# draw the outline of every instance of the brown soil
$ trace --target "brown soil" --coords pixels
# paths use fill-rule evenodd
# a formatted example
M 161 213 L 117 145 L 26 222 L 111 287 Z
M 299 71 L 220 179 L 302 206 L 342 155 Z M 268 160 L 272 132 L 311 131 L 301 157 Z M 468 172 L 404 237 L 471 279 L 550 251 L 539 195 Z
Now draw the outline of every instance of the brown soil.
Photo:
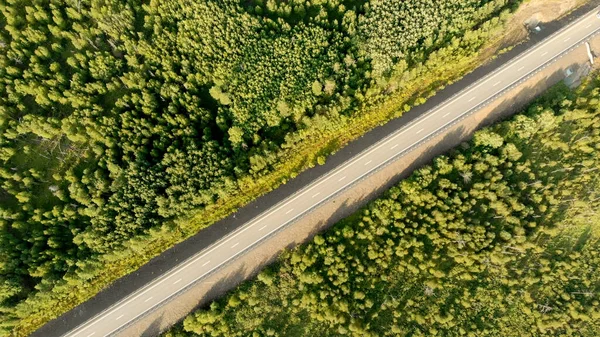
M 317 233 L 343 218 L 353 213 L 368 201 L 372 200 L 416 169 L 429 162 L 433 157 L 446 152 L 471 137 L 474 131 L 516 112 L 549 87 L 564 79 L 566 69 L 573 69 L 576 77 L 583 75 L 590 69 L 585 69 L 589 63 L 584 46 L 580 46 L 528 80 L 503 95 L 491 104 L 479 110 L 441 135 L 431 139 L 413 151 L 402 157 L 375 174 L 348 189 L 250 251 L 195 285 L 185 292 L 120 333 L 119 336 L 154 336 L 179 320 L 196 307 L 205 305 L 215 298 L 221 296 L 241 282 L 250 278 L 267 265 L 275 260 L 282 249 L 289 249 L 309 239 Z M 505 36 L 487 55 L 495 55 L 502 46 L 512 46 L 523 41 L 528 33 L 524 25 L 527 20 L 532 18 L 545 22 L 561 17 L 586 1 L 580 0 L 531 0 L 522 6 L 511 20 L 510 27 Z M 600 56 L 600 35 L 591 41 L 593 52 Z
M 583 44 L 518 86 L 512 89 L 484 108 L 477 111 L 445 132 L 429 140 L 411 152 L 393 162 L 380 171 L 348 189 L 253 249 L 197 284 L 184 293 L 119 334 L 119 337 L 142 336 L 154 336 L 179 320 L 196 307 L 207 304 L 213 299 L 221 296 L 241 282 L 252 277 L 268 264 L 274 261 L 282 249 L 289 249 L 308 240 L 318 233 L 343 218 L 351 214 L 364 205 L 367 201 L 372 200 L 423 165 L 429 163 L 433 157 L 447 152 L 472 136 L 477 129 L 509 116 L 521 109 L 537 96 L 541 94 L 549 87 L 564 79 L 566 70 L 572 69 L 575 76 L 584 74 L 583 68 L 589 64 L 585 48 Z M 600 53 L 600 36 L 596 36 L 591 43 L 595 53 Z
M 528 37 L 528 31 L 527 26 L 536 23 L 546 23 L 557 19 L 567 14 L 576 8 L 588 2 L 584 0 L 531 0 L 520 6 L 520 7 L 507 24 L 507 30 L 500 45 L 500 49 L 512 46 L 519 43 Z

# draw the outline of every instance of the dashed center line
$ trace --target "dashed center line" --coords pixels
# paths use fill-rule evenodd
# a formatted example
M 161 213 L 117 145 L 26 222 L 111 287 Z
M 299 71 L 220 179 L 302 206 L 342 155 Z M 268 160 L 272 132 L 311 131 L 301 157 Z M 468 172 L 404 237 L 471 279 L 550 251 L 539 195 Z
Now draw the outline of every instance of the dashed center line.
M 473 97 L 468 100 L 468 102 L 469 102 L 473 101 L 476 97 L 475 96 Z
M 293 211 L 293 209 L 291 209 L 289 210 L 284 214 L 288 214 Z
M 93 332 L 89 334 L 88 333 L 87 337 L 93 337 L 97 332 Z M 124 317 L 123 313 L 114 320 L 119 320 Z M 521 72 L 526 66 L 522 66 L 516 71 Z M 146 299 L 143 302 L 147 302 L 153 299 L 153 297 L 150 297 Z M 173 284 L 176 284 L 182 281 L 181 277 L 180 279 L 176 280 Z M 233 248 L 239 245 L 239 241 L 230 247 Z M 497 81 L 493 86 L 495 87 L 501 83 L 501 81 Z M 394 144 L 390 149 L 396 148 L 400 144 Z M 541 53 L 541 56 L 544 56 L 548 54 L 548 51 Z M 321 194 L 318 192 L 311 197 L 314 198 Z M 267 225 L 263 225 L 259 230 L 260 231 L 267 227 Z M 416 135 L 420 133 L 425 129 L 421 129 L 416 132 Z M 371 163 L 373 161 L 370 160 L 364 164 L 365 166 Z M 347 176 L 344 176 L 337 181 L 345 180 Z M 569 41 L 571 38 L 570 36 L 563 41 L 565 42 Z M 473 97 L 468 100 L 470 102 L 476 99 L 476 97 Z M 448 116 L 450 113 L 449 111 L 442 116 L 444 117 Z M 291 213 L 293 210 L 292 208 L 285 213 L 287 214 Z M 205 266 L 211 262 L 207 261 L 201 266 Z M 591 27 L 593 24 L 587 24 L 586 29 Z
M 153 297 L 150 297 L 145 300 L 144 301 L 145 303 L 151 300 Z
M 265 225 L 263 226 L 258 230 L 260 231 L 267 227 L 267 225 Z

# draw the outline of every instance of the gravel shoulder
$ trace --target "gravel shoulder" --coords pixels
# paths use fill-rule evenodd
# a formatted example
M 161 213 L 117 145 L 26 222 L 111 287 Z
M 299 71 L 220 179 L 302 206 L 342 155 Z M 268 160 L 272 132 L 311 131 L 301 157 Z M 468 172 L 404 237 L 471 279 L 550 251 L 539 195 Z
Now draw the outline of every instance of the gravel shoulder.
M 550 87 L 565 79 L 568 68 L 574 72 L 566 81 L 576 86 L 580 78 L 591 71 L 585 46 L 582 45 L 500 97 L 495 101 L 481 109 L 440 135 L 429 140 L 414 150 L 391 163 L 381 170 L 341 193 L 331 200 L 263 242 L 259 246 L 230 263 L 166 305 L 138 322 L 123 332 L 119 336 L 153 336 L 178 321 L 192 310 L 206 304 L 225 293 L 240 283 L 256 275 L 263 268 L 274 261 L 283 249 L 290 249 L 310 239 L 316 234 L 359 209 L 369 201 L 376 198 L 400 180 L 423 165 L 429 163 L 435 156 L 445 153 L 471 137 L 477 129 L 508 117 L 517 112 Z M 408 114 L 370 132 L 361 139 L 371 143 L 370 138 L 378 138 L 408 123 L 415 118 L 496 67 L 500 63 L 526 49 L 546 36 L 535 36 L 529 41 L 522 44 L 469 75 L 431 99 L 424 105 L 416 108 Z M 329 159 L 328 164 L 341 162 L 361 150 L 352 143 Z M 600 55 L 600 37 L 596 37 L 591 44 L 595 54 Z M 311 174 L 311 179 L 317 175 L 311 169 L 300 176 Z M 557 27 L 564 25 L 564 22 L 556 23 Z M 549 31 L 553 26 L 545 28 Z
M 445 152 L 469 138 L 476 129 L 516 112 L 548 87 L 563 79 L 566 68 L 582 69 L 587 61 L 586 47 L 582 46 L 562 58 L 536 75 L 436 138 L 431 139 L 416 149 L 345 191 L 262 243 L 254 249 L 228 264 L 120 333 L 119 336 L 154 336 L 180 320 L 193 309 L 208 303 L 257 273 L 265 266 L 275 260 L 281 250 L 291 248 L 305 241 L 339 220 L 351 214 L 417 168 L 429 162 L 435 156 Z M 226 235 L 321 175 L 337 166 L 394 130 L 400 128 L 459 91 L 575 18 L 579 14 L 590 10 L 591 4 L 558 21 L 547 23 L 544 31 L 528 39 L 502 55 L 492 58 L 500 48 L 488 51 L 489 62 L 454 84 L 447 87 L 422 105 L 411 110 L 403 116 L 371 131 L 331 156 L 325 164 L 306 171 L 285 185 L 245 206 L 237 212 L 160 255 L 134 273 L 118 280 L 93 298 L 36 331 L 32 336 L 59 336 L 70 328 L 92 317 L 117 300 L 126 296 L 167 270 Z M 544 11 L 552 11 L 550 4 L 576 3 L 582 0 L 531 0 L 526 6 L 536 3 L 548 6 Z M 592 45 L 596 53 L 600 56 L 600 38 L 596 38 Z M 498 46 L 504 46 L 511 41 L 502 40 Z M 524 19 L 532 16 L 524 13 Z M 594 5 L 600 0 L 593 0 Z

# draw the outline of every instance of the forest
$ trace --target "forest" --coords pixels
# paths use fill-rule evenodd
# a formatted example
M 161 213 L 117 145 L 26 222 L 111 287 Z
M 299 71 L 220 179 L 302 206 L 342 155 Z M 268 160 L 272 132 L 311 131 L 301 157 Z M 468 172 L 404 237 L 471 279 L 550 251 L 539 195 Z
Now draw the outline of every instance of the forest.
M 556 87 L 524 111 L 509 120 L 478 131 L 471 141 L 435 159 L 389 190 L 383 196 L 314 238 L 308 243 L 282 254 L 277 263 L 262 271 L 255 279 L 244 283 L 224 297 L 191 314 L 163 337 L 222 336 L 583 336 L 600 336 L 600 272 L 600 177 L 598 173 L 600 166 L 600 76 L 594 78 L 574 92 L 563 86 Z
M 422 102 L 432 92 L 476 65 L 477 51 L 502 33 L 502 25 L 521 1 L 498 0 L 398 1 L 312 0 L 308 1 L 236 0 L 192 1 L 188 0 L 0 0 L 0 239 L 0 327 L 2 334 L 25 335 L 90 297 L 117 278 L 123 276 L 156 255 L 318 162 L 352 138 Z

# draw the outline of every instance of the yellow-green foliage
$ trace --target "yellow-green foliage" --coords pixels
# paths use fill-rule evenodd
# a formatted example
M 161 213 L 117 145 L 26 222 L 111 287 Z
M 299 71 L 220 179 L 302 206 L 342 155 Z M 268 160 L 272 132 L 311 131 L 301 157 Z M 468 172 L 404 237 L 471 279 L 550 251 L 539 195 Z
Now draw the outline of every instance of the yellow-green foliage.
M 600 221 L 596 213 L 600 205 L 600 178 L 596 172 L 600 167 L 600 110 L 598 104 L 600 80 L 574 93 L 560 86 L 512 120 L 477 132 L 469 146 L 437 158 L 360 211 L 294 251 L 283 254 L 279 263 L 260 274 L 257 280 L 245 283 L 226 297 L 192 314 L 166 336 L 394 336 L 597 336 L 600 332 L 600 315 L 598 295 L 600 288 Z
M 452 1 L 441 5 L 431 0 L 413 1 L 247 1 L 231 0 L 209 1 L 152 0 L 32 1 L 0 1 L 0 212 L 0 326 L 16 335 L 26 335 L 48 320 L 86 300 L 116 278 L 127 274 L 154 256 L 318 162 L 350 140 L 393 117 L 478 64 L 477 51 L 489 40 L 498 37 L 511 4 L 500 1 Z M 372 47 L 381 44 L 385 50 Z

